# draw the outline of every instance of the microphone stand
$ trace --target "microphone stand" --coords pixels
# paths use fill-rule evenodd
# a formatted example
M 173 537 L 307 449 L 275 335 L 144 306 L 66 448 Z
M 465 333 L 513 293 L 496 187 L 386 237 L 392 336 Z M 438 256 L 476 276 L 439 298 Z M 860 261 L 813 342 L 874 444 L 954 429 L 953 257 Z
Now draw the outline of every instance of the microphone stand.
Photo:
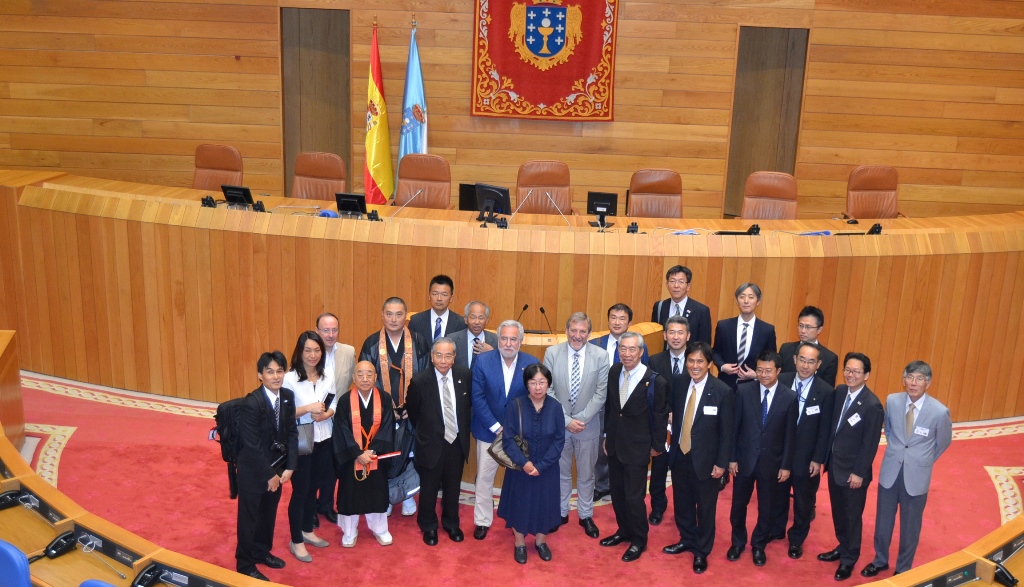
M 518 214 L 520 208 L 526 203 L 533 193 L 533 189 L 530 189 L 527 195 L 519 204 L 513 214 L 509 218 L 510 223 L 512 219 L 514 219 L 515 215 Z
M 516 322 L 520 322 L 521 318 L 521 317 L 529 307 L 529 305 L 525 303 L 521 311 L 516 320 Z
M 542 307 L 540 307 L 539 310 L 542 315 L 543 315 L 548 327 L 548 334 L 553 334 L 553 330 L 549 321 L 546 315 L 545 309 Z
M 570 231 L 573 231 L 573 228 L 571 224 L 564 215 L 553 199 L 548 191 L 545 191 L 546 196 L 556 210 L 560 215 L 570 229 Z
M 396 216 L 407 206 L 423 192 L 422 188 L 415 193 L 413 197 L 408 200 L 400 207 L 396 211 L 396 212 L 389 217 L 388 222 L 391 223 Z

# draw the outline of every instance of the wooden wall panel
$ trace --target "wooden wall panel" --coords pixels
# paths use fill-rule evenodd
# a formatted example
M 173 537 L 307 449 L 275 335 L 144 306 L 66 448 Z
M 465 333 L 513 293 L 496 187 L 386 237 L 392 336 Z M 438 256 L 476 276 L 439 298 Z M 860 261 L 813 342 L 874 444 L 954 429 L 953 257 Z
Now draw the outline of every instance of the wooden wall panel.
M 0 422 L 3 434 L 12 443 L 16 449 L 20 450 L 24 443 L 24 411 L 23 407 L 18 346 L 15 332 L 8 330 L 0 330 Z

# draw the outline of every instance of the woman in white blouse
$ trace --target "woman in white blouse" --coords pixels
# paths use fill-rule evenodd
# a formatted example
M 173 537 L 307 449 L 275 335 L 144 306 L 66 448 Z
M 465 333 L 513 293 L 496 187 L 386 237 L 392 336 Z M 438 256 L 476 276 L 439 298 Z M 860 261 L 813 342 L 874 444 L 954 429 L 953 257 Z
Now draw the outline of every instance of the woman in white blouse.
M 290 550 L 299 561 L 311 563 L 312 559 L 304 544 L 322 548 L 328 546 L 328 542 L 317 536 L 312 530 L 316 515 L 316 489 L 326 467 L 333 475 L 333 458 L 331 437 L 333 423 L 332 419 L 337 405 L 337 397 L 333 397 L 333 375 L 325 371 L 325 348 L 322 338 L 314 331 L 306 331 L 299 336 L 291 360 L 292 369 L 285 374 L 283 386 L 294 391 L 296 409 L 297 425 L 312 424 L 315 442 L 312 454 L 298 456 L 298 465 L 292 477 L 292 493 L 288 508 L 290 532 Z

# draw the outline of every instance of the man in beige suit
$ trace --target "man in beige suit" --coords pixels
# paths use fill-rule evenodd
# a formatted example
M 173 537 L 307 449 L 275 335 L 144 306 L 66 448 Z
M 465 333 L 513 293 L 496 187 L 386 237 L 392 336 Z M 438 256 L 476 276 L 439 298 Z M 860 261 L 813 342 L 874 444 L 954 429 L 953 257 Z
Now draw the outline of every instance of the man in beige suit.
M 353 346 L 337 342 L 339 331 L 339 320 L 333 313 L 323 313 L 316 320 L 316 330 L 323 340 L 325 347 L 325 371 L 334 374 L 334 395 L 339 396 L 351 389 L 355 359 L 355 351 Z M 317 511 L 332 523 L 337 524 L 337 514 L 334 509 L 337 478 L 333 467 L 327 467 L 322 472 L 317 493 Z M 332 447 L 333 443 L 329 442 L 326 445 Z M 334 463 L 333 453 L 330 461 Z M 329 417 L 334 417 L 332 412 Z

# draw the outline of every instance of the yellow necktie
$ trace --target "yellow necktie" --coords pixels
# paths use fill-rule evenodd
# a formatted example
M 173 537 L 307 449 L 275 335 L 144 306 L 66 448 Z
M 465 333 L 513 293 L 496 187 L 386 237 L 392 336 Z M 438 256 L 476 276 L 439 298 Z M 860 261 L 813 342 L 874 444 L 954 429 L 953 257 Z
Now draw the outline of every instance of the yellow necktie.
M 912 402 L 909 408 L 906 413 L 905 426 L 905 440 L 908 441 L 910 440 L 914 424 L 914 415 L 916 407 Z
M 697 393 L 696 386 L 692 385 L 690 391 L 690 395 L 684 412 L 682 429 L 680 437 L 680 447 L 683 454 L 688 454 L 691 449 L 691 439 L 692 423 L 697 403 Z

